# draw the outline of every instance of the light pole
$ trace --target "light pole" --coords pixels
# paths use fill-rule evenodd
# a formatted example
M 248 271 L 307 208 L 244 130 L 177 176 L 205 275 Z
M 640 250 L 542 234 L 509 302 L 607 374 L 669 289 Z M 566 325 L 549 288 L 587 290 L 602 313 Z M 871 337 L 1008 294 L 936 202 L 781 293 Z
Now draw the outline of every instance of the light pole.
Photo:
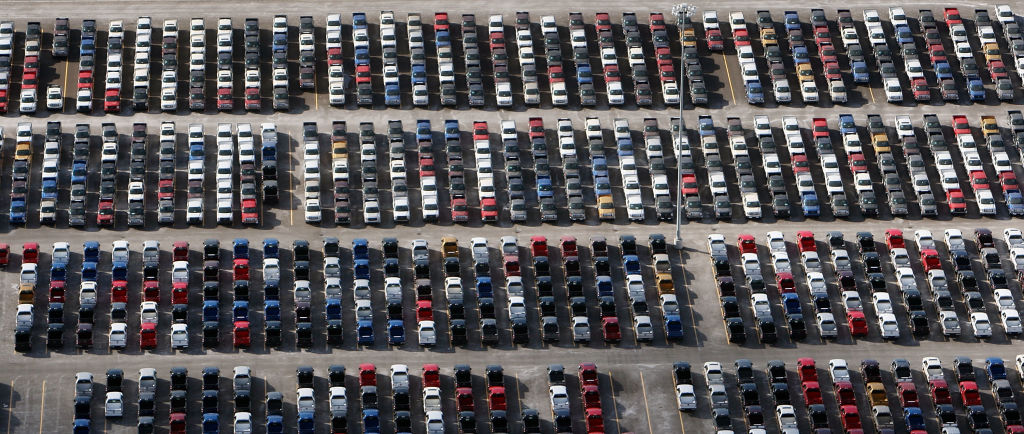
M 681 186 L 682 180 L 680 164 L 683 140 L 683 136 L 685 133 L 683 114 L 687 82 L 685 72 L 682 72 L 686 65 L 681 63 L 679 70 L 680 74 L 679 111 L 677 136 L 674 145 L 676 159 L 677 179 L 675 227 L 675 237 L 674 244 L 677 249 L 682 249 L 681 229 L 682 211 L 682 193 Z M 694 5 L 686 3 L 679 3 L 672 6 L 672 13 L 676 16 L 677 24 L 680 34 L 680 41 L 681 45 L 686 28 L 691 16 L 693 16 L 696 10 Z

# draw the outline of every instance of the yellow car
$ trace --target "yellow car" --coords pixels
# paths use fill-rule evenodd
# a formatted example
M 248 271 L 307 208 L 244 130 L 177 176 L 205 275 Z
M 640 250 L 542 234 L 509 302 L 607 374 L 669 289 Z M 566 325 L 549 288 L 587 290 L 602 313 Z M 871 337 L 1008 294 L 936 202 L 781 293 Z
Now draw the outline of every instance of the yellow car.
M 19 290 L 19 304 L 30 304 L 34 303 L 34 286 L 30 284 L 21 284 Z
M 442 253 L 445 258 L 452 257 L 457 258 L 459 255 L 458 250 L 457 239 L 453 236 L 445 236 L 441 238 L 442 248 Z
M 797 76 L 800 81 L 814 81 L 814 72 L 812 69 L 810 64 L 806 63 L 803 63 L 796 65 Z
M 656 273 L 656 283 L 659 290 L 659 294 L 663 295 L 670 294 L 675 294 L 675 290 L 674 283 L 672 277 L 670 273 Z
M 603 195 L 598 197 L 597 203 L 598 207 L 599 218 L 603 220 L 615 220 L 615 210 L 612 198 L 610 195 Z
M 778 38 L 776 33 L 774 29 L 769 28 L 761 29 L 761 35 L 762 44 L 766 46 L 771 45 L 778 45 Z
M 879 133 L 872 136 L 872 142 L 876 154 L 881 153 L 886 153 L 891 152 L 890 143 L 887 134 L 883 133 Z
M 340 140 L 342 141 L 337 141 L 333 142 L 333 149 L 332 154 L 334 158 L 347 158 L 348 151 L 347 150 L 347 141 Z
M 991 135 L 999 135 L 999 129 L 994 116 L 981 116 L 981 130 L 984 136 L 987 137 Z
M 868 396 L 871 406 L 876 406 L 880 405 L 884 406 L 888 405 L 887 395 L 883 384 L 879 382 L 871 382 L 866 385 L 866 393 Z
M 692 28 L 688 28 L 683 32 L 682 39 L 682 43 L 684 47 L 696 47 L 697 43 L 697 39 L 694 31 Z
M 32 152 L 31 149 L 31 142 L 18 142 L 16 146 L 15 155 L 16 160 L 25 160 L 30 161 Z
M 998 46 L 998 44 L 988 43 L 983 46 L 983 52 L 985 56 L 986 64 L 992 61 L 997 60 L 1002 60 Z

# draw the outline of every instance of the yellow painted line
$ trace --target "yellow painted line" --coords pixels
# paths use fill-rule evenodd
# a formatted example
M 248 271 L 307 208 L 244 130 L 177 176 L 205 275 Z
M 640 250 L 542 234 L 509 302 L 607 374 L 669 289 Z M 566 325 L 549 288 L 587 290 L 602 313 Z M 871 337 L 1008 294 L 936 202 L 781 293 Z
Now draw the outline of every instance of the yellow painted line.
M 647 395 L 646 390 L 643 373 L 640 371 L 640 376 L 645 407 L 645 411 L 649 428 L 649 432 L 653 434 L 654 433 L 650 417 L 649 410 Z
M 734 87 L 732 82 L 730 70 L 728 64 L 728 60 L 723 50 L 722 55 L 724 68 L 727 75 L 727 80 L 730 88 L 731 98 L 731 102 L 736 100 Z
M 9 434 L 11 429 L 11 423 L 13 419 L 13 415 L 15 404 L 13 400 L 14 384 L 18 378 L 14 378 L 9 386 L 10 390 L 8 400 L 8 421 L 5 433 Z
M 39 433 L 42 434 L 43 432 L 43 425 L 45 405 L 46 379 L 42 384 L 41 401 L 40 405 L 39 420 Z
M 608 373 L 609 383 L 611 390 L 611 395 L 613 410 L 614 410 L 617 434 L 621 434 L 621 429 L 618 409 L 617 404 L 615 397 L 615 391 L 613 379 L 611 371 L 609 369 Z
M 62 105 L 63 103 L 63 99 L 66 95 L 67 83 L 68 74 L 69 70 L 69 66 L 70 62 L 69 61 L 65 61 L 65 69 L 63 79 L 63 84 L 61 89 Z
M 521 410 L 522 410 L 524 406 L 522 398 L 520 383 L 518 379 L 518 371 L 514 374 L 515 382 L 516 380 L 517 402 L 520 409 Z
M 875 96 L 873 90 L 873 88 L 868 83 L 868 88 L 870 97 L 871 97 L 872 104 L 874 104 L 876 103 Z
M 679 416 L 679 420 L 681 427 L 681 433 L 683 433 L 685 434 L 685 427 L 683 422 L 682 413 L 681 411 L 677 411 L 677 415 Z
M 319 99 L 317 81 L 314 73 L 314 94 L 313 92 L 315 109 L 318 110 L 319 108 Z
M 289 193 L 289 204 L 288 208 L 289 212 L 289 227 L 294 225 L 293 217 L 294 213 L 294 208 L 291 203 L 294 195 L 293 189 L 292 174 L 293 170 L 292 155 L 294 151 L 291 138 L 289 138 L 289 146 L 288 163 L 289 169 L 287 178 L 289 185 L 288 189 Z

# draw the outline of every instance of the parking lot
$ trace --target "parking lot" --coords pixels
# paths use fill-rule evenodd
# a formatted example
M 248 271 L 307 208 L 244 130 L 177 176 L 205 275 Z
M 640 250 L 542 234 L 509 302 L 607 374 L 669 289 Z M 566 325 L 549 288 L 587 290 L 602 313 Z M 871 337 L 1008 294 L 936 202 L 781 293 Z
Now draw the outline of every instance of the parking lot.
M 897 432 L 909 431 L 889 363 L 901 357 L 917 372 L 923 356 L 940 356 L 963 433 L 971 427 L 954 380 L 953 356 L 969 356 L 978 370 L 980 401 L 998 433 L 1003 427 L 997 397 L 990 392 L 983 361 L 1002 357 L 1018 406 L 1023 389 L 1014 368 L 1017 338 L 999 323 L 1000 301 L 992 293 L 985 265 L 973 240 L 967 249 L 980 281 L 983 307 L 971 307 L 959 289 L 951 291 L 962 334 L 945 337 L 938 317 L 943 309 L 933 298 L 912 233 L 930 229 L 938 242 L 945 229 L 958 229 L 970 240 L 975 228 L 990 228 L 1004 269 L 1009 292 L 1020 299 L 1012 251 L 999 235 L 1019 226 L 999 183 L 1002 165 L 984 129 L 982 116 L 995 116 L 1011 173 L 1022 179 L 1021 154 L 1007 118 L 1024 96 L 1016 93 L 1011 104 L 996 97 L 993 80 L 985 79 L 985 101 L 971 102 L 964 77 L 958 71 L 959 102 L 943 102 L 926 50 L 920 51 L 930 85 L 931 101 L 915 103 L 911 91 L 901 103 L 886 103 L 885 83 L 872 62 L 869 83 L 852 85 L 849 59 L 836 32 L 848 102 L 835 104 L 823 88 L 821 102 L 779 104 L 770 96 L 762 106 L 747 103 L 743 65 L 727 24 L 732 11 L 743 11 L 759 63 L 761 83 L 770 84 L 754 9 L 770 9 L 777 31 L 783 30 L 784 2 L 698 2 L 694 20 L 704 81 L 708 87 L 708 106 L 693 106 L 683 89 L 700 214 L 682 218 L 682 250 L 672 248 L 674 215 L 662 215 L 654 179 L 667 174 L 667 198 L 681 192 L 675 180 L 678 159 L 668 152 L 678 106 L 664 101 L 656 70 L 650 69 L 654 97 L 651 105 L 638 104 L 621 23 L 622 12 L 636 12 L 648 62 L 655 66 L 651 12 L 664 12 L 668 23 L 671 52 L 680 57 L 671 7 L 571 1 L 554 5 L 526 0 L 513 6 L 469 6 L 401 1 L 368 4 L 356 9 L 316 2 L 267 3 L 259 11 L 245 11 L 246 2 L 81 5 L 61 1 L 8 4 L 4 20 L 14 20 L 8 113 L 0 119 L 4 131 L 0 191 L 11 192 L 19 123 L 32 122 L 34 155 L 28 164 L 25 225 L 11 223 L 12 198 L 0 194 L 0 241 L 11 246 L 10 266 L 0 274 L 0 287 L 11 289 L 0 299 L 0 336 L 14 336 L 22 244 L 40 243 L 39 282 L 33 295 L 28 351 L 16 351 L 13 338 L 0 340 L 0 432 L 66 432 L 74 418 L 75 372 L 91 372 L 96 380 L 90 412 L 93 432 L 137 432 L 139 368 L 156 368 L 155 418 L 157 432 L 169 432 L 171 367 L 186 367 L 189 374 L 186 413 L 188 433 L 201 431 L 204 416 L 200 410 L 203 367 L 220 368 L 219 432 L 232 432 L 232 367 L 248 364 L 253 369 L 252 432 L 266 432 L 266 392 L 282 391 L 284 433 L 298 431 L 297 366 L 315 367 L 315 432 L 331 432 L 328 366 L 345 365 L 348 432 L 364 432 L 358 366 L 374 363 L 379 387 L 380 432 L 396 432 L 389 367 L 396 362 L 409 365 L 412 432 L 426 432 L 421 368 L 425 364 L 439 364 L 444 432 L 460 431 L 454 366 L 469 363 L 477 432 L 492 432 L 485 367 L 499 363 L 503 367 L 509 432 L 523 432 L 523 410 L 538 411 L 541 432 L 557 432 L 547 368 L 550 364 L 564 364 L 570 405 L 570 432 L 586 432 L 588 411 L 576 372 L 579 363 L 596 363 L 604 433 L 715 432 L 713 414 L 719 414 L 710 401 L 701 364 L 718 360 L 724 367 L 732 429 L 750 428 L 733 361 L 750 359 L 768 432 L 780 432 L 764 369 L 769 360 L 784 360 L 800 432 L 812 432 L 810 413 L 801 396 L 796 359 L 814 357 L 831 432 L 841 432 L 840 401 L 827 379 L 829 359 L 846 359 L 864 428 L 880 428 L 872 420 L 864 379 L 859 373 L 860 360 L 878 360 Z M 581 11 L 589 44 L 588 63 L 602 66 L 594 13 L 609 12 L 627 97 L 622 105 L 610 104 L 603 72 L 595 71 L 596 105 L 583 105 L 570 45 L 563 42 L 568 105 L 555 105 L 544 67 L 539 81 L 540 105 L 525 105 L 526 81 L 517 55 L 509 55 L 513 105 L 505 107 L 498 98 L 490 47 L 482 54 L 485 104 L 470 105 L 461 31 L 453 33 L 457 105 L 442 104 L 433 13 L 447 11 L 453 29 L 468 12 L 476 15 L 480 46 L 491 36 L 483 32 L 492 14 L 502 13 L 507 50 L 516 47 L 516 11 L 529 11 L 536 57 L 543 58 L 542 16 L 554 15 L 563 39 L 573 39 L 567 16 Z M 104 113 L 103 93 L 97 90 L 89 113 L 76 113 L 82 19 L 96 19 L 96 90 L 101 88 L 111 20 L 124 20 L 126 66 L 136 43 L 136 16 L 151 16 L 156 67 L 163 20 L 178 19 L 179 64 L 176 109 L 161 111 L 160 76 L 149 75 L 148 109 L 133 109 L 130 90 L 122 91 L 119 111 Z M 869 305 L 872 291 L 854 245 L 856 232 L 871 231 L 878 245 L 889 228 L 902 229 L 923 300 L 928 334 L 914 336 L 892 260 L 882 252 L 882 272 L 901 334 L 885 340 L 873 306 L 865 336 L 854 336 L 829 262 L 825 233 L 843 231 L 852 257 L 858 292 Z M 228 223 L 218 224 L 219 177 L 200 175 L 200 193 L 189 191 L 189 125 L 203 125 L 203 155 L 199 159 L 209 173 L 218 167 L 221 123 L 235 131 L 247 123 L 258 136 L 263 124 L 274 123 L 277 135 L 278 202 L 259 200 L 258 225 L 244 224 L 243 205 L 233 190 Z M 829 341 L 812 319 L 819 308 L 808 298 L 807 270 L 793 260 L 796 290 L 806 320 L 807 338 L 790 337 L 781 292 L 776 285 L 765 233 L 780 230 L 789 242 L 787 255 L 798 259 L 797 231 L 812 231 L 817 238 L 838 336 Z M 38 90 L 55 83 L 64 91 L 63 110 L 46 111 L 42 96 L 35 114 L 18 115 L 27 22 L 41 22 Z M 721 233 L 727 244 L 745 342 L 730 344 L 706 236 Z M 740 233 L 753 235 L 777 334 L 774 344 L 761 339 L 744 260 L 735 243 Z M 79 349 L 74 327 L 78 322 L 84 241 L 99 241 L 98 287 L 92 344 Z M 70 243 L 62 344 L 47 347 L 48 300 L 52 244 Z M 186 348 L 172 348 L 172 244 L 185 240 L 190 245 Z M 252 271 L 247 349 L 235 342 L 234 302 L 243 300 L 228 282 L 236 280 L 232 271 L 232 239 L 248 238 Z M 127 240 L 126 348 L 110 350 L 112 241 Z M 457 236 L 460 277 L 465 285 L 465 344 L 453 344 L 441 236 Z M 143 244 L 146 239 L 160 242 L 155 349 L 142 349 Z M 280 345 L 266 345 L 263 240 L 280 241 Z M 59 151 L 55 225 L 40 224 L 46 122 L 60 121 L 64 151 Z M 235 38 L 233 109 L 218 110 L 215 52 L 218 18 L 231 17 Z M 324 256 L 319 252 L 326 236 L 340 239 L 341 331 L 340 342 L 328 341 Z M 85 225 L 71 225 L 70 150 L 76 125 L 88 124 Z M 242 23 L 258 17 L 262 81 L 260 110 L 245 110 Z M 839 115 L 853 114 L 879 207 L 876 216 L 864 212 Z M 189 18 L 205 18 L 205 109 L 190 111 L 188 77 Z M 347 165 L 351 165 L 351 221 L 339 222 L 331 171 L 335 123 L 347 124 Z M 429 103 L 413 104 L 407 13 L 420 13 L 426 33 Z M 390 299 L 376 289 L 384 287 L 386 255 L 380 250 L 384 238 L 397 238 L 404 342 L 390 344 Z M 365 11 L 370 35 L 373 105 L 360 104 L 353 57 L 352 12 Z M 160 222 L 156 152 L 162 122 L 175 122 L 171 222 Z M 333 105 L 325 43 L 328 14 L 341 14 L 345 74 L 349 82 L 346 103 Z M 205 346 L 203 240 L 219 239 L 217 342 Z M 133 124 L 146 123 L 149 150 L 141 180 L 146 186 L 141 225 L 131 224 L 129 191 Z M 928 191 L 937 199 L 936 216 L 924 216 L 896 119 L 906 114 L 920 143 Z M 276 110 L 272 84 L 274 15 L 288 11 L 288 110 Z M 394 10 L 402 97 L 397 107 L 386 100 L 380 11 Z M 515 236 L 525 289 L 525 336 L 519 341 L 512 316 L 506 277 L 511 275 L 500 243 L 502 236 Z M 788 215 L 776 215 L 771 179 L 761 162 L 767 152 L 755 130 L 755 116 L 768 115 L 785 182 Z M 925 114 L 936 114 L 967 204 L 964 215 L 951 213 L 949 188 L 929 138 Z M 659 271 L 648 235 L 661 234 L 668 241 L 668 270 L 677 301 L 681 339 L 672 339 L 656 278 Z M 784 120 L 794 119 L 811 154 L 812 191 L 821 203 L 820 216 L 807 213 Z M 763 217 L 750 216 L 730 140 L 729 118 L 740 118 Z M 436 345 L 423 345 L 412 240 L 429 242 L 429 319 L 436 325 Z M 841 195 L 851 202 L 849 216 L 836 215 L 813 119 L 824 118 L 840 164 Z M 553 340 L 541 325 L 546 319 L 530 237 L 545 236 L 559 333 Z M 465 163 L 466 222 L 456 222 L 445 121 L 456 120 Z M 569 120 L 579 161 L 583 218 L 573 218 L 567 186 L 568 156 L 560 149 L 559 120 Z M 369 344 L 362 333 L 352 243 L 357 238 L 368 239 L 370 295 Z M 312 306 L 299 315 L 292 247 L 295 240 L 309 241 Z M 593 237 L 607 238 L 613 285 L 612 312 L 605 312 L 595 282 Z M 898 161 L 899 186 L 891 190 L 874 144 L 868 115 L 879 115 Z M 951 119 L 964 114 L 978 143 L 980 171 L 991 179 L 992 188 L 974 188 L 964 146 Z M 584 295 L 581 315 L 566 285 L 569 277 L 559 239 L 572 234 L 578 242 Z M 315 57 L 312 88 L 300 89 L 300 16 L 313 16 Z M 105 373 L 111 367 L 125 370 L 125 416 L 104 418 Z M 628 271 L 619 236 L 635 236 L 646 306 L 639 307 L 627 287 Z M 672 371 L 673 362 L 686 361 L 693 366 L 696 410 L 679 412 Z M 304 127 L 315 121 L 320 207 L 312 222 L 307 211 L 311 164 Z M 485 343 L 476 273 L 492 280 L 496 343 Z M 113 124 L 121 138 L 114 176 L 104 175 L 100 144 L 104 124 Z M 728 214 L 716 216 L 718 193 L 710 186 L 709 155 L 722 153 Z M 700 15 L 716 7 L 725 39 L 725 51 L 708 51 Z M 435 222 L 426 216 L 424 156 L 437 165 L 438 217 Z M 71 17 L 70 56 L 56 59 L 52 52 L 53 18 Z M 928 433 L 940 431 L 924 372 L 913 373 Z M 360 124 L 372 123 L 376 153 L 370 163 L 379 176 L 367 179 Z M 549 164 L 556 218 L 546 218 L 537 184 Z M 864 44 L 863 9 L 876 9 L 888 24 L 888 4 L 848 3 Z M 525 187 L 525 218 L 513 218 L 515 199 L 510 193 L 515 166 Z M 110 179 L 116 188 L 110 227 L 97 223 L 105 197 L 101 186 Z M 493 222 L 486 215 L 481 179 L 493 175 L 498 213 Z M 489 158 L 483 163 L 474 147 L 474 122 L 487 122 Z M 977 339 L 969 315 L 985 311 L 993 326 L 991 339 Z M 478 273 L 471 238 L 487 238 L 489 267 Z M 718 145 L 714 151 L 704 146 L 699 128 L 702 115 L 710 115 Z M 960 8 L 978 60 L 985 58 L 975 37 L 974 6 Z M 404 149 L 389 154 L 389 121 L 401 121 Z M 399 216 L 394 187 L 408 180 L 408 222 Z M 546 151 L 532 147 L 531 119 L 540 117 L 545 129 Z M 432 149 L 416 152 L 419 120 L 429 120 Z M 644 120 L 655 119 L 664 158 L 651 151 Z M 601 190 L 594 168 L 597 156 L 606 156 L 609 193 Z M 508 152 L 502 121 L 515 121 L 519 151 Z M 896 213 L 885 199 L 897 189 L 906 194 L 909 212 Z M 621 340 L 603 340 L 607 316 L 621 320 Z M 1006 38 L 999 36 L 1011 82 L 1020 85 Z M 995 213 L 986 216 L 979 205 L 979 191 L 994 191 Z M 632 323 L 637 316 L 648 316 L 652 329 L 649 343 Z M 640 218 L 629 211 L 634 195 L 627 178 L 638 177 Z M 379 224 L 363 213 L 372 194 L 381 208 Z M 918 7 L 905 5 L 919 50 Z M 949 249 L 939 248 L 942 268 L 954 282 Z M 202 202 L 200 223 L 189 224 L 193 196 Z M 595 148 L 586 127 L 596 120 L 603 144 Z M 300 343 L 298 323 L 310 322 L 311 343 Z M 628 155 L 614 126 L 627 122 Z M 581 316 L 590 337 L 586 342 L 573 332 Z M 833 32 L 837 29 L 835 4 L 824 8 Z M 787 51 L 785 62 L 791 84 L 799 78 Z M 805 33 L 812 4 L 798 8 Z M 609 218 L 600 206 L 606 193 L 613 204 Z M 235 192 L 242 164 L 230 165 Z M 942 6 L 928 5 L 941 22 Z M 904 92 L 910 83 L 899 66 Z M 395 159 L 407 170 L 393 173 Z

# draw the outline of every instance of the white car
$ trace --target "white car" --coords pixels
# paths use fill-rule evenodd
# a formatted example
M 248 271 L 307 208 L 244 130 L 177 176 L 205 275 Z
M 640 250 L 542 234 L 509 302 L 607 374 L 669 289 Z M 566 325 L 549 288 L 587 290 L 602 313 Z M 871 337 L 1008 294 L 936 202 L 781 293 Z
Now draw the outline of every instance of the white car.
M 109 418 L 112 417 L 122 417 L 124 412 L 123 392 L 112 391 L 111 392 L 107 392 L 104 404 L 104 416 Z
M 878 314 L 878 323 L 881 335 L 883 339 L 898 339 L 900 334 L 898 323 L 894 314 L 890 313 Z
M 248 434 L 252 433 L 252 420 L 251 413 L 247 412 L 238 412 L 234 414 L 233 430 L 235 434 Z
M 793 405 L 784 404 L 786 405 L 780 405 L 776 407 L 776 416 L 778 423 L 780 432 L 787 434 L 799 434 L 798 422 Z
M 922 365 L 922 370 L 925 374 L 928 381 L 944 379 L 944 375 L 941 360 L 937 357 L 932 356 L 922 357 L 921 367 Z
M 703 370 L 707 384 L 724 384 L 723 368 L 720 362 L 713 361 L 709 362 L 705 362 L 703 366 Z
M 828 339 L 836 339 L 838 336 L 838 330 L 836 322 L 832 313 L 827 312 L 824 312 L 816 314 L 816 322 L 818 326 L 821 337 Z
M 570 404 L 566 386 L 559 385 L 549 386 L 549 398 L 552 410 L 552 411 L 563 410 L 567 410 L 570 408 Z
M 992 330 L 990 321 L 986 313 L 980 312 L 971 313 L 971 323 L 974 330 L 974 336 L 979 339 L 984 338 L 990 338 L 992 335 Z
M 955 312 L 949 310 L 939 311 L 939 323 L 944 336 L 959 336 L 961 331 L 960 329 L 959 320 Z
M 981 215 L 995 215 L 997 211 L 995 199 L 992 192 L 989 190 L 975 190 L 976 201 Z
M 833 383 L 841 381 L 850 381 L 850 374 L 847 363 L 844 359 L 831 359 L 828 364 Z
M 187 325 L 182 323 L 172 324 L 171 335 L 171 346 L 175 349 L 187 349 L 189 343 L 189 339 Z
M 784 251 L 772 251 L 771 254 L 772 263 L 776 273 L 788 272 L 792 272 L 791 263 L 789 259 L 788 254 Z
M 127 323 L 111 323 L 108 340 L 110 349 L 123 349 L 126 347 L 127 339 Z
M 1013 297 L 1009 289 L 1001 288 L 1002 289 L 997 289 L 993 292 L 993 296 L 1000 310 L 1008 309 L 1015 310 L 1016 308 L 1015 302 Z
M 932 234 L 929 230 L 918 230 L 914 232 L 914 237 L 917 244 L 919 250 L 928 249 L 936 249 L 934 238 Z
M 425 413 L 433 411 L 441 411 L 442 403 L 441 392 L 439 387 L 423 387 L 422 396 L 424 412 Z
M 771 318 L 771 305 L 766 294 L 760 293 L 752 293 L 750 297 L 751 305 L 754 311 L 755 317 L 760 318 L 764 317 Z
M 880 315 L 883 314 L 893 314 L 893 305 L 890 297 L 888 293 L 882 292 L 874 292 L 872 295 L 872 299 L 876 314 Z
M 422 346 L 432 346 L 436 344 L 437 340 L 436 331 L 434 321 L 420 321 L 418 324 L 418 332 L 419 344 Z
M 863 304 L 860 296 L 857 291 L 848 290 L 842 292 L 841 297 L 844 307 L 848 311 L 863 311 Z
M 331 387 L 329 391 L 329 403 L 332 414 L 347 414 L 347 396 L 345 387 Z
M 574 342 L 581 342 L 586 343 L 590 341 L 590 326 L 588 317 L 584 316 L 573 316 L 571 322 Z
M 1019 314 L 1016 310 L 1010 309 L 1002 309 L 1000 312 L 1000 317 L 1006 334 L 1011 335 L 1019 335 L 1024 332 L 1024 325 L 1022 325 L 1021 319 Z
M 691 411 L 696 409 L 696 398 L 693 385 L 689 384 L 676 385 L 676 392 L 678 407 L 679 411 Z
M 778 231 L 771 231 L 766 234 L 766 244 L 771 252 L 786 253 L 786 248 L 785 239 L 783 233 Z
M 50 85 L 47 87 L 46 100 L 46 104 L 48 110 L 58 111 L 63 109 L 63 93 L 59 85 Z

